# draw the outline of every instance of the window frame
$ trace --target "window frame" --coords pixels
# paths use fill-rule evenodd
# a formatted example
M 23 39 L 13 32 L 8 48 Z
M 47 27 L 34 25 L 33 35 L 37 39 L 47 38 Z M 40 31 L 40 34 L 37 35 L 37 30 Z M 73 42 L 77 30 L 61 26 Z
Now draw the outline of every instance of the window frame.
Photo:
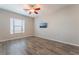
M 16 18 L 10 18 L 10 34 L 11 34 L 24 33 L 25 31 L 25 20 Z M 16 24 L 16 20 L 20 20 L 21 22 L 20 26 L 19 23 L 17 26 Z M 22 28 L 20 30 L 22 31 L 18 32 L 16 31 L 16 27 L 17 29 L 18 27 Z

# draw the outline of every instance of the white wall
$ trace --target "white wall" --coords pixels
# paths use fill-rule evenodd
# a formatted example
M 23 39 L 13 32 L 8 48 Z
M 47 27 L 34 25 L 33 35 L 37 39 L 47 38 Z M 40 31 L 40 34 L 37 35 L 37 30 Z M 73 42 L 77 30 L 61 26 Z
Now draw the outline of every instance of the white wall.
M 57 41 L 65 43 L 70 44 L 78 45 L 79 47 L 79 5 L 70 5 L 68 6 L 67 6 L 60 8 L 55 10 L 57 11 L 53 11 L 53 9 L 57 6 L 53 7 L 51 6 L 50 8 L 46 6 L 43 7 L 43 10 L 45 10 L 40 13 L 40 16 L 36 17 L 35 20 L 35 36 L 36 36 L 48 39 Z M 42 22 L 47 22 L 48 24 L 48 28 L 39 28 L 39 24 Z
M 35 34 L 33 33 L 34 31 L 33 27 L 35 27 L 33 25 L 35 24 L 33 22 L 35 21 L 31 18 L 26 16 L 26 17 L 22 15 L 21 15 L 11 12 L 4 10 L 0 9 L 0 41 L 5 41 L 10 39 L 10 40 L 14 38 L 18 38 L 25 37 Z M 11 17 L 15 17 L 20 19 L 24 19 L 25 21 L 25 32 L 20 34 L 15 34 L 11 35 L 10 32 L 10 19 Z

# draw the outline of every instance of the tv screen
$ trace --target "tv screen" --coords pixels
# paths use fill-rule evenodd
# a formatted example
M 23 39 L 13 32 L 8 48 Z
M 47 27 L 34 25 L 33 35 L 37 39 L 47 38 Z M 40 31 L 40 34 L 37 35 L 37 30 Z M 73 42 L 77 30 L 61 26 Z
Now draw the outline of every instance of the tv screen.
M 40 28 L 47 28 L 47 23 L 40 23 Z

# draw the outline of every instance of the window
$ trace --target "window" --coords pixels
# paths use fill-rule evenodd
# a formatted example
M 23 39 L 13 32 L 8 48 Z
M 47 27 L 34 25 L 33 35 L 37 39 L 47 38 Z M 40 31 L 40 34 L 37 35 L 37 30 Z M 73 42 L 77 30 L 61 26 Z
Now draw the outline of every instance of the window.
M 25 27 L 24 25 L 25 21 L 24 20 L 13 18 L 11 18 L 10 21 L 10 32 L 11 34 L 18 33 L 24 33 L 25 29 L 24 31 Z

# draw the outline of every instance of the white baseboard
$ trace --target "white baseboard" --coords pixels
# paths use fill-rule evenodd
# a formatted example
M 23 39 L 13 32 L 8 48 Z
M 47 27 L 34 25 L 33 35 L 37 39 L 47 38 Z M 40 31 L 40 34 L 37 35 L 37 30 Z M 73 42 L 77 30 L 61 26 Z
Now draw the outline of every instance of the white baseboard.
M 66 44 L 70 45 L 77 46 L 79 47 L 79 45 L 77 44 L 75 44 L 68 42 L 61 41 L 53 39 L 49 39 L 55 41 Z
M 54 41 L 66 44 L 70 45 L 77 46 L 79 47 L 79 45 L 77 44 L 75 44 L 67 42 L 57 40 L 53 39 L 49 39 L 45 37 L 37 36 L 36 37 L 44 38 L 45 39 Z
M 78 46 L 79 48 L 79 45 L 78 44 L 68 43 L 70 42 L 65 42 L 53 39 L 49 39 L 45 37 L 38 36 L 34 35 L 29 35 L 27 36 L 19 37 L 6 39 L 4 40 L 0 40 L 0 42 L 8 41 L 9 40 L 13 40 L 26 37 L 34 36 L 42 38 L 49 40 L 56 41 L 62 43 L 71 45 L 76 46 Z
M 0 40 L 0 42 L 3 42 L 11 40 L 15 40 L 21 38 L 33 36 L 34 35 L 30 35 L 26 36 L 20 37 L 11 38 L 3 40 Z

